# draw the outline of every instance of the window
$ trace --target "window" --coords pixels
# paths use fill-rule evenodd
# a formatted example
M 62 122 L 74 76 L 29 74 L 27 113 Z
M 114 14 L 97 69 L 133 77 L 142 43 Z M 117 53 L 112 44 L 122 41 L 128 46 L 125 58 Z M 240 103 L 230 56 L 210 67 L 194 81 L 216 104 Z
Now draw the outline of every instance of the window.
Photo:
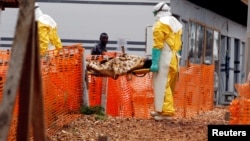
M 189 59 L 190 63 L 199 64 L 214 64 L 214 60 L 218 60 L 218 48 L 220 41 L 220 33 L 216 30 L 213 29 L 209 27 L 194 21 L 190 21 L 189 30 L 189 42 L 188 57 L 188 61 Z

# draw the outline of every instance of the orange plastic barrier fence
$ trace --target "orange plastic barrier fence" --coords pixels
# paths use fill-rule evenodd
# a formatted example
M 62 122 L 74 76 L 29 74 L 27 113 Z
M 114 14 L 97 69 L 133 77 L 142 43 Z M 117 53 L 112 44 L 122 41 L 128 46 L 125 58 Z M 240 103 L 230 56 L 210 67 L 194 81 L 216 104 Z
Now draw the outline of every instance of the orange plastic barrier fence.
M 185 106 L 186 111 L 182 114 L 186 117 L 191 117 L 198 114 L 200 109 L 199 105 L 200 93 L 201 70 L 201 65 L 195 64 L 193 64 L 189 67 L 188 67 L 184 73 L 186 80 L 185 79 L 186 84 L 184 86 L 186 85 L 185 94 L 186 92 L 185 98 L 185 102 L 184 100 Z
M 235 84 L 236 91 L 237 91 L 239 96 L 247 99 L 250 99 L 250 83 L 245 83 L 241 84 Z
M 88 90 L 89 98 L 89 104 L 90 106 L 94 106 L 101 105 L 102 103 L 102 95 L 106 95 L 106 103 L 105 109 L 107 114 L 113 116 L 117 116 L 132 117 L 133 112 L 132 107 L 132 97 L 131 88 L 129 84 L 129 81 L 127 76 L 121 76 L 117 78 L 119 79 L 114 80 L 113 78 L 105 77 L 97 77 L 90 75 L 88 76 L 89 84 L 89 92 Z
M 153 92 L 152 81 L 153 73 L 149 72 L 151 73 L 149 73 L 143 77 L 132 76 L 132 77 L 129 84 L 132 89 L 133 107 L 134 117 L 139 118 L 147 119 L 151 117 L 149 113 L 154 110 L 154 99 Z
M 173 94 L 175 110 L 176 110 L 175 116 L 179 117 L 183 117 L 181 116 L 185 115 L 186 111 L 186 103 L 187 105 L 185 98 L 186 100 L 186 92 L 185 94 L 186 89 L 186 85 L 187 79 L 185 73 L 185 72 L 187 68 L 185 67 L 181 67 L 179 73 L 179 77 L 177 83 L 175 87 L 175 90 Z
M 150 118 L 150 111 L 154 110 L 154 98 L 152 86 L 152 73 L 148 73 L 146 76 L 140 77 L 132 75 L 128 75 L 120 76 L 115 80 L 111 78 L 107 78 L 106 81 L 103 81 L 104 77 L 98 77 L 89 75 L 89 93 L 89 104 L 101 105 L 101 97 L 103 89 L 107 89 L 106 93 L 107 99 L 106 109 L 106 113 L 112 116 L 130 116 L 138 118 L 143 118 L 145 119 Z M 174 100 L 176 111 L 176 117 L 192 117 L 202 112 L 214 109 L 213 108 L 214 100 L 214 89 L 213 85 L 214 77 L 214 65 L 204 65 L 192 64 L 188 67 L 181 67 L 179 77 L 174 94 Z
M 107 107 L 106 105 L 107 110 L 107 114 L 114 116 L 132 117 L 133 112 L 132 107 L 132 95 L 131 88 L 129 84 L 129 79 L 127 76 L 123 76 L 121 77 L 117 77 L 119 78 L 115 80 L 111 78 L 108 79 L 108 83 L 107 88 L 108 86 L 107 101 Z
M 88 92 L 89 102 L 89 106 L 96 106 L 101 105 L 101 100 L 102 86 L 103 78 L 101 77 L 97 77 L 90 75 L 88 75 Z
M 42 90 L 43 94 L 45 124 L 48 129 L 60 116 L 68 115 L 66 114 L 74 112 L 79 112 L 82 105 L 83 99 L 83 91 L 82 86 L 83 80 L 82 76 L 84 75 L 83 66 L 83 57 L 84 49 L 79 43 L 74 45 L 65 47 L 60 50 L 54 50 L 48 51 L 46 55 L 40 58 L 41 66 L 42 87 L 43 86 Z M 3 98 L 3 85 L 5 81 L 8 67 L 9 58 L 10 51 L 0 51 L 0 103 Z M 11 126 L 9 132 L 8 140 L 15 140 L 17 122 L 18 114 L 18 93 L 17 96 L 15 106 L 13 112 L 13 117 Z
M 213 85 L 214 79 L 213 75 L 214 71 L 214 66 L 212 65 L 208 65 L 190 64 L 190 66 L 188 67 L 181 67 L 179 75 L 179 79 L 176 85 L 175 91 L 174 94 L 174 100 L 176 111 L 176 116 L 179 117 L 192 117 L 204 111 L 212 110 L 213 108 L 214 102 L 213 104 L 214 98 L 214 89 Z
M 82 63 L 84 50 L 79 43 L 76 45 L 69 46 L 57 51 L 48 51 L 46 56 L 41 57 L 41 63 L 43 90 L 45 117 L 46 127 L 49 128 L 60 117 L 72 112 L 79 112 L 81 106 L 83 101 L 83 90 L 82 86 L 84 73 Z M 97 77 L 92 75 L 88 75 L 88 92 L 89 106 L 96 106 L 102 104 L 102 96 L 107 96 L 105 109 L 107 114 L 113 116 L 142 118 L 144 119 L 151 118 L 149 112 L 154 110 L 154 98 L 152 84 L 152 72 L 140 77 L 131 74 L 120 76 L 115 81 L 113 78 L 105 77 Z M 198 65 L 192 64 L 188 67 L 181 67 L 179 77 L 174 94 L 174 100 L 177 117 L 192 117 L 203 111 L 212 110 L 213 106 L 213 96 L 214 92 L 213 89 L 214 65 Z M 9 51 L 2 51 L 0 54 L 0 62 L 2 57 L 2 63 L 0 67 L 0 103 L 2 98 L 3 85 L 5 81 L 5 76 L 9 65 L 4 65 L 9 63 Z M 9 134 L 9 140 L 15 140 L 18 111 L 18 101 L 17 99 L 13 113 L 12 125 Z M 247 105 L 246 101 L 243 105 Z
M 229 108 L 230 115 L 230 119 L 229 124 L 250 124 L 250 84 L 248 83 L 244 83 L 242 84 L 235 84 L 235 87 L 238 93 L 238 97 L 231 102 Z
M 200 110 L 206 111 L 211 110 L 214 108 L 214 102 L 213 104 L 214 98 L 214 65 L 202 65 L 201 68 L 201 78 L 200 84 L 202 84 L 198 87 L 200 87 L 200 94 L 199 104 Z
M 46 118 L 48 125 L 55 120 L 57 116 L 71 112 L 78 112 L 83 101 L 82 97 L 82 85 L 83 65 L 82 67 L 83 61 L 83 53 L 84 49 L 79 45 L 75 45 L 66 47 L 58 51 L 52 50 L 47 53 L 48 55 L 41 58 L 42 64 L 43 91 L 44 97 L 44 106 Z

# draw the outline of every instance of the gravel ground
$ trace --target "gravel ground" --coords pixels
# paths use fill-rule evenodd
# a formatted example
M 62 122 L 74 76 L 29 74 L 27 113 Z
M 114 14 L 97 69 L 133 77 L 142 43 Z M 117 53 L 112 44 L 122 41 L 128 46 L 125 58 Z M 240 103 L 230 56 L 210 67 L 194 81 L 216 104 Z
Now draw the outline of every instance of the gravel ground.
M 67 115 L 67 117 L 60 117 L 56 124 L 48 130 L 48 141 L 96 141 L 101 140 L 106 138 L 107 141 L 207 141 L 207 124 L 228 124 L 228 120 L 225 120 L 225 115 L 228 111 L 228 107 L 221 106 L 219 107 L 215 107 L 212 111 L 208 111 L 202 114 L 196 116 L 192 118 L 175 118 L 170 120 L 156 121 L 152 119 L 120 118 L 122 117 L 108 117 L 103 120 L 96 120 L 95 115 L 89 115 L 77 114 Z

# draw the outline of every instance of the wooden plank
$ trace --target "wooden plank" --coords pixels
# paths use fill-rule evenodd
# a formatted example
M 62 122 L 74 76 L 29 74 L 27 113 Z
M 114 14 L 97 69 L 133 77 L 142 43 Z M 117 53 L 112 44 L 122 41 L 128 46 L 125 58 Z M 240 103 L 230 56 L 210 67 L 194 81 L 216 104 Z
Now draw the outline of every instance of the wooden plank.
M 24 57 L 26 54 L 28 47 L 27 48 L 27 43 L 29 39 L 29 33 L 30 27 L 32 23 L 34 10 L 34 0 L 23 0 L 23 4 L 20 7 L 16 27 L 14 41 L 12 47 L 12 53 L 8 69 L 8 74 L 7 72 L 6 80 L 3 91 L 3 99 L 0 108 L 0 140 L 7 140 L 8 133 L 10 126 L 12 117 L 12 113 L 13 111 L 16 98 L 16 95 L 20 80 L 21 76 L 21 72 L 24 66 L 25 66 L 24 61 Z
M 32 125 L 33 129 L 32 133 L 35 141 L 45 141 L 46 139 L 45 132 L 43 103 L 42 90 L 41 84 L 42 80 L 41 79 L 40 60 L 38 40 L 37 23 L 33 22 L 33 23 L 30 30 L 30 36 L 28 46 L 29 48 L 25 57 L 25 63 L 26 67 L 23 68 L 20 84 L 20 100 L 23 99 L 20 102 L 20 106 L 23 112 L 24 113 L 20 112 L 19 117 L 18 127 L 17 138 L 18 141 L 28 140 L 29 136 L 29 134 L 31 130 L 29 130 L 30 124 Z
M 33 90 L 32 84 L 33 84 L 32 79 L 31 79 L 33 75 L 33 65 L 34 67 L 33 51 L 35 47 L 32 44 L 33 28 L 33 24 L 31 24 L 29 35 L 29 40 L 27 45 L 27 49 L 29 47 L 31 48 L 27 50 L 24 60 L 24 62 L 25 68 L 24 65 L 21 73 L 20 86 L 19 93 L 20 91 L 19 100 L 19 104 L 18 121 L 16 137 L 17 141 L 19 141 L 28 140 L 29 136 L 29 122 L 31 119 L 31 113 L 30 115 L 31 110 L 31 106 L 32 106 L 30 101 L 31 101 Z M 32 21 L 31 21 L 32 23 L 34 22 Z
M 31 30 L 30 39 L 28 47 L 30 47 L 25 57 L 25 63 L 26 67 L 23 69 L 20 84 L 20 94 L 19 99 L 20 97 L 19 107 L 20 107 L 18 120 L 17 141 L 19 141 L 28 140 L 30 132 L 31 134 L 32 132 L 35 141 L 45 141 L 46 139 L 45 132 L 43 103 L 42 91 L 41 82 L 41 78 L 39 54 L 38 44 L 37 37 L 37 22 L 36 25 L 33 21 L 33 25 Z M 30 125 L 31 124 L 33 128 L 33 132 L 29 129 Z

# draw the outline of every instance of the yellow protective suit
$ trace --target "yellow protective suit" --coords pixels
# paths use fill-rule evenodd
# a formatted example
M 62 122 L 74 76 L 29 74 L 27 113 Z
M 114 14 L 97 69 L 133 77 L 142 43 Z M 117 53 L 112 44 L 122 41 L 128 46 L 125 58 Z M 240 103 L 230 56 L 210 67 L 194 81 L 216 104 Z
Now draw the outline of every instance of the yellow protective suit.
M 155 100 L 155 110 L 156 112 L 160 112 L 162 115 L 173 116 L 175 112 L 174 106 L 173 95 L 174 90 L 177 78 L 178 78 L 179 62 L 179 58 L 180 58 L 177 52 L 181 49 L 182 42 L 181 38 L 182 32 L 182 26 L 181 24 L 175 17 L 171 16 L 165 16 L 156 21 L 156 22 L 153 28 L 153 48 L 160 49 L 161 53 L 159 61 L 159 68 L 158 72 L 154 73 L 153 79 L 153 83 Z
M 50 45 L 54 46 L 57 50 L 62 48 L 62 45 L 61 40 L 59 36 L 57 31 L 57 27 L 55 22 L 50 16 L 43 14 L 43 15 L 39 17 L 37 21 L 38 23 L 38 31 L 39 41 L 40 51 L 40 55 L 44 55 L 48 49 Z

